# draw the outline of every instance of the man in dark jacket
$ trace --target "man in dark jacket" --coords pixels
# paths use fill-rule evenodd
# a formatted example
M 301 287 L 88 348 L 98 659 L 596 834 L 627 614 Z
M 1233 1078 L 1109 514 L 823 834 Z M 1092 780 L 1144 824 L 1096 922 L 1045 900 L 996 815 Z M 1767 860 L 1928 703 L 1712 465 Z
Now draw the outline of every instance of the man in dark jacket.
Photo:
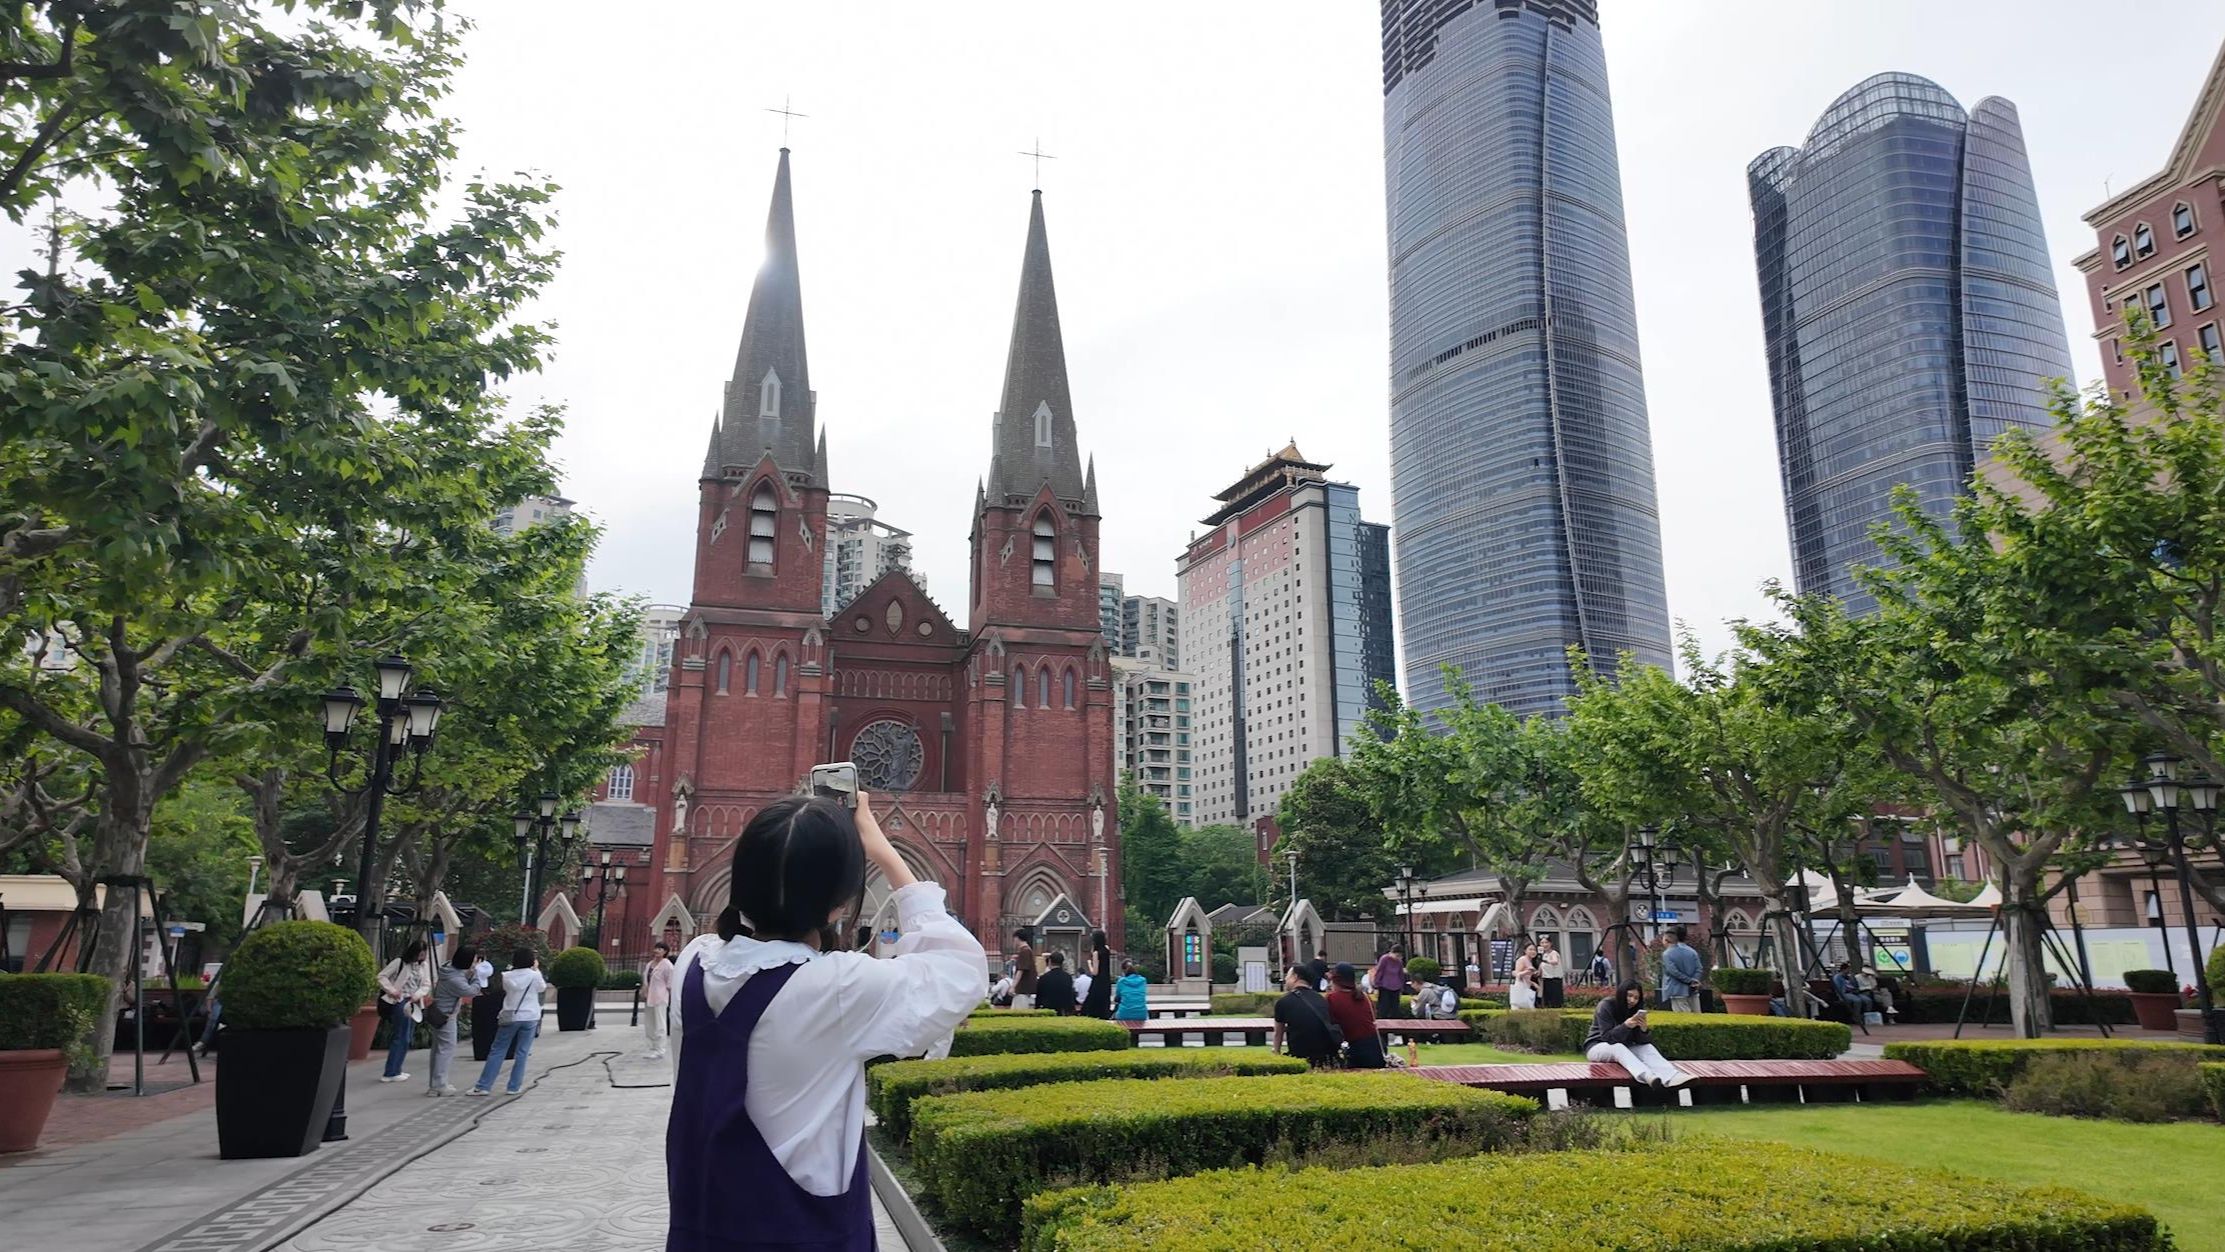
M 1316 987 L 1318 976 L 1309 964 L 1298 961 L 1286 970 L 1286 991 L 1274 1006 L 1273 1052 L 1287 1052 L 1317 1068 L 1336 1064 L 1341 1042 L 1326 1002 Z
M 1046 959 L 1049 968 L 1038 978 L 1035 995 L 1035 1007 L 1053 1010 L 1062 1015 L 1071 1015 L 1077 1011 L 1078 1001 L 1072 976 L 1064 967 L 1064 953 L 1053 951 Z

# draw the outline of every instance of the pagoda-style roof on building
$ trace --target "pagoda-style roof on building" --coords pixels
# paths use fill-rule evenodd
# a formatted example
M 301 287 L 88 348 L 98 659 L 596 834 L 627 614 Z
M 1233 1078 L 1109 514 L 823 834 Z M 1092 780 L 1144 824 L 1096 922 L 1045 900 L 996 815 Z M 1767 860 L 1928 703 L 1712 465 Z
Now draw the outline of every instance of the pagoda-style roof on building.
M 1225 506 L 1206 519 L 1204 524 L 1216 526 L 1242 513 L 1256 504 L 1299 483 L 1324 481 L 1331 464 L 1312 462 L 1304 458 L 1293 439 L 1282 449 L 1251 469 L 1233 485 L 1215 495 L 1215 499 L 1223 502 Z

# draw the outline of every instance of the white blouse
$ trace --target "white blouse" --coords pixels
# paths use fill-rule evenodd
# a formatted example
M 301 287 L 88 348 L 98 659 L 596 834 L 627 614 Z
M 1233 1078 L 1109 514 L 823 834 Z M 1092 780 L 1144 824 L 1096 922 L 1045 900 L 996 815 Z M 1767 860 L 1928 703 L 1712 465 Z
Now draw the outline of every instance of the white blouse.
M 917 1056 L 958 1027 L 982 999 L 987 957 L 980 942 L 947 912 L 944 890 L 936 883 L 915 883 L 894 893 L 902 936 L 889 960 L 857 952 L 820 953 L 802 944 L 739 937 L 724 942 L 714 933 L 697 938 L 680 954 L 672 981 L 674 1006 L 678 1011 L 691 964 L 702 964 L 704 994 L 713 1013 L 722 1011 L 751 974 L 784 965 L 803 964 L 765 1010 L 750 1043 L 747 1115 L 792 1179 L 811 1195 L 843 1194 L 854 1170 L 865 1117 L 864 1061 L 880 1055 Z M 684 1010 L 672 1013 L 670 1049 L 676 1074 L 684 1049 Z

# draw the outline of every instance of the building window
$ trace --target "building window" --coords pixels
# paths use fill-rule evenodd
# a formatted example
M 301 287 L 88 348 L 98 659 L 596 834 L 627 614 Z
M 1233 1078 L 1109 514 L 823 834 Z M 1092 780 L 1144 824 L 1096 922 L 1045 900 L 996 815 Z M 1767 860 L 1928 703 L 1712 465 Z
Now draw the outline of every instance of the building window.
M 1032 534 L 1031 567 L 1032 585 L 1037 588 L 1055 589 L 1055 564 L 1056 542 L 1055 529 L 1048 514 L 1039 514 L 1034 524 Z
M 2225 363 L 2225 341 L 2221 341 L 2219 324 L 2212 322 L 2198 329 L 2198 339 L 2202 352 L 2207 360 L 2214 363 Z
M 731 667 L 731 657 L 729 653 L 721 652 L 717 662 L 716 693 L 725 694 L 730 691 Z
M 2158 349 L 2158 358 L 2173 378 L 2183 377 L 2183 370 L 2178 350 L 2175 342 L 2166 340 L 2160 343 Z
M 769 371 L 760 384 L 760 417 L 778 417 L 780 412 L 781 384 L 776 372 Z
M 1026 682 L 1025 670 L 1016 665 L 1011 672 L 1008 684 L 1011 704 L 1016 709 L 1025 708 Z
M 760 484 L 752 496 L 749 511 L 749 537 L 747 559 L 751 566 L 771 567 L 774 559 L 777 516 L 777 501 L 770 482 Z
M 2215 301 L 2208 283 L 2205 264 L 2198 263 L 2186 270 L 2186 277 L 2191 309 L 2197 312 L 2210 308 Z
M 2189 204 L 2182 202 L 2174 206 L 2172 214 L 2174 233 L 2177 238 L 2184 238 L 2193 233 L 2196 225 L 2193 210 Z
M 2171 325 L 2171 317 L 2164 288 L 2160 283 L 2149 286 L 2146 291 L 2146 306 L 2152 326 L 2159 329 Z
M 1051 671 L 1047 665 L 1039 669 L 1037 691 L 1038 696 L 1037 707 L 1045 709 L 1053 708 Z
M 1077 688 L 1077 678 L 1074 670 L 1070 668 L 1063 673 L 1063 708 L 1070 710 L 1076 708 Z
M 2150 226 L 2142 222 L 2136 226 L 2133 238 L 2135 255 L 2142 260 L 2154 255 L 2155 247 L 2154 235 Z
M 784 653 L 776 657 L 774 687 L 774 696 L 779 697 L 785 697 L 788 693 L 789 663 Z
M 2124 359 L 2121 338 L 2112 338 L 2110 342 L 2114 361 L 2121 364 Z
M 609 775 L 607 787 L 607 799 L 614 801 L 629 801 L 633 799 L 634 783 L 633 767 L 629 764 L 622 764 L 612 768 Z
M 2129 267 L 2132 262 L 2130 243 L 2125 236 L 2119 235 L 2114 238 L 2111 245 L 2112 257 L 2115 268 L 2121 270 Z
M 759 695 L 760 683 L 760 657 L 754 650 L 745 657 L 745 695 Z
M 1041 402 L 1033 415 L 1036 445 L 1041 448 L 1048 448 L 1052 446 L 1053 414 L 1046 402 Z

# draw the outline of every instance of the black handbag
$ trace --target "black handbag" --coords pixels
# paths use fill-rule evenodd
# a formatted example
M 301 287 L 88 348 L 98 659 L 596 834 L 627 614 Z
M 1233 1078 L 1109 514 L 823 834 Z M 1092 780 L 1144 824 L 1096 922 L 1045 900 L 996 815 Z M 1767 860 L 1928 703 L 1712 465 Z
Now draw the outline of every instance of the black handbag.
M 450 1014 L 442 1009 L 437 1000 L 426 1006 L 422 1014 L 423 1023 L 436 1032 L 446 1025 L 450 1018 Z

